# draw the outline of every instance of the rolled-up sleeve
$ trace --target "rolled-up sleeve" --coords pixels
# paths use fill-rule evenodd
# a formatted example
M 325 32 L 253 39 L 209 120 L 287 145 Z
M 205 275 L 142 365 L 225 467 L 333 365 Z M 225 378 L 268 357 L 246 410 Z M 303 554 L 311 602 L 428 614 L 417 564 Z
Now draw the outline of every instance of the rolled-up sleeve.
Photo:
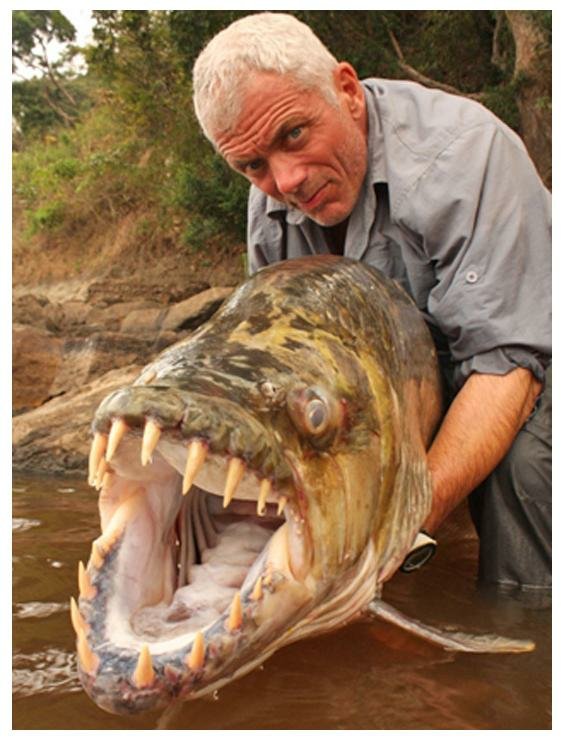
M 423 253 L 432 265 L 436 281 L 428 296 L 427 310 L 448 340 L 456 371 L 455 380 L 459 386 L 473 372 L 504 374 L 519 366 L 529 368 L 541 381 L 551 350 L 551 196 L 542 183 L 520 140 L 500 125 L 491 122 L 476 126 L 456 138 L 429 164 L 406 197 L 408 228 L 420 235 Z

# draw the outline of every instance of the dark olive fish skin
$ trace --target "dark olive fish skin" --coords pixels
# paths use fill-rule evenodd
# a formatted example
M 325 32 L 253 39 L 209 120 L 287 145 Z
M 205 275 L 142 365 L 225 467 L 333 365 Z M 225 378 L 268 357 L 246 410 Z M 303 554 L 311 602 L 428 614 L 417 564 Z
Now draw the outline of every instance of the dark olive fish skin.
M 441 415 L 440 385 L 435 349 L 420 312 L 396 283 L 358 262 L 332 255 L 285 261 L 258 272 L 240 288 L 202 329 L 164 352 L 144 370 L 135 384 L 106 398 L 95 414 L 90 480 L 101 486 L 100 505 L 102 531 L 82 580 L 77 632 L 82 683 L 94 700 L 111 712 L 135 712 L 180 698 L 199 696 L 246 672 L 284 644 L 344 624 L 360 614 L 399 565 L 430 508 L 430 487 L 425 453 Z M 267 510 L 286 504 L 285 521 L 246 575 L 232 609 L 199 631 L 186 621 L 186 638 L 137 639 L 128 623 L 147 606 L 174 600 L 174 576 L 159 579 L 158 574 L 191 569 L 193 557 L 179 556 L 175 521 L 192 522 L 182 511 L 191 494 L 181 497 L 181 472 L 198 455 L 209 457 L 209 479 L 195 479 L 196 486 L 214 492 L 215 477 L 242 493 L 225 495 L 225 513 L 232 496 L 240 512 L 241 500 L 256 502 L 262 491 Z M 204 505 L 193 515 L 194 553 L 213 546 L 213 509 Z M 156 555 L 141 568 L 140 535 L 155 523 L 159 529 L 147 541 Z M 194 479 L 186 472 L 184 489 L 189 489 Z

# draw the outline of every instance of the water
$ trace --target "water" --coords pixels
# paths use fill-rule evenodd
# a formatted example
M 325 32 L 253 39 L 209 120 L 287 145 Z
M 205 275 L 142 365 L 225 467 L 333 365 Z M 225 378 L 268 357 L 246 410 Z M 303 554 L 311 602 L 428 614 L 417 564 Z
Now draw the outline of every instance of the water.
M 385 590 L 384 598 L 402 611 L 435 625 L 460 627 L 464 630 L 534 638 L 538 647 L 533 653 L 518 655 L 449 654 L 382 622 L 355 624 L 337 632 L 286 647 L 245 678 L 220 689 L 216 696 L 186 703 L 165 714 L 157 713 L 127 717 L 112 716 L 97 708 L 82 691 L 75 672 L 74 634 L 69 621 L 68 596 L 77 596 L 77 561 L 88 561 L 91 541 L 99 534 L 95 493 L 80 480 L 20 478 L 13 482 L 13 729 L 546 729 L 551 728 L 551 609 L 531 607 L 515 599 L 482 594 L 475 587 L 476 552 L 473 538 L 459 538 L 457 531 L 449 543 L 443 542 L 431 564 L 415 575 L 397 574 Z

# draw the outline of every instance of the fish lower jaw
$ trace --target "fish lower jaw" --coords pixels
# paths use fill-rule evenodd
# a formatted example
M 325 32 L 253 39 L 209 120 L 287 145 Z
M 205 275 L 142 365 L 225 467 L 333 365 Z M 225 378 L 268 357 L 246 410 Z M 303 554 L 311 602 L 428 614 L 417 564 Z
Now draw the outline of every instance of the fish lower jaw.
M 228 477 L 228 458 L 207 454 L 205 465 L 198 468 L 185 496 L 180 471 L 189 465 L 189 454 L 174 441 L 160 440 L 149 465 L 139 464 L 140 436 L 131 434 L 121 443 L 103 477 L 100 499 L 102 535 L 94 541 L 88 566 L 79 568 L 80 600 L 72 606 L 72 618 L 77 635 L 80 671 L 83 685 L 99 705 L 115 712 L 134 712 L 159 703 L 162 698 L 180 693 L 186 697 L 204 694 L 225 675 L 239 674 L 268 656 L 272 636 L 286 629 L 303 603 L 308 603 L 315 587 L 309 576 L 312 552 L 307 525 L 291 501 L 278 508 L 284 493 L 271 489 L 265 502 L 255 501 L 257 475 L 246 470 L 227 503 L 219 493 Z
M 105 601 L 105 619 L 96 616 L 96 601 L 82 595 L 79 605 L 73 604 L 72 613 L 78 640 L 79 669 L 84 688 L 99 705 L 112 712 L 127 713 L 138 712 L 156 707 L 179 695 L 185 700 L 207 694 L 235 676 L 241 676 L 260 664 L 276 649 L 275 638 L 284 633 L 292 618 L 312 597 L 305 586 L 293 579 L 288 566 L 287 541 L 288 526 L 284 524 L 276 531 L 261 555 L 250 569 L 240 589 L 234 593 L 230 606 L 214 619 L 195 630 L 188 630 L 178 622 L 178 635 L 167 639 L 150 636 L 145 623 L 150 619 L 150 610 L 156 611 L 178 609 L 177 592 L 171 605 L 146 607 L 127 617 L 123 612 L 117 595 L 105 596 L 103 579 L 94 574 L 90 587 L 98 589 L 97 598 Z

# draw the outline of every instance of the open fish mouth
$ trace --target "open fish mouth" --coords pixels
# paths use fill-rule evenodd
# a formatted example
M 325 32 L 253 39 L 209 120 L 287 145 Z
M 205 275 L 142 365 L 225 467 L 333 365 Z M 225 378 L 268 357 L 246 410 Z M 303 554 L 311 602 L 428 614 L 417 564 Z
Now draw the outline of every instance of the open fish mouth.
M 196 696 L 248 671 L 277 648 L 271 636 L 276 624 L 296 621 L 302 605 L 310 602 L 314 580 L 307 580 L 314 550 L 302 507 L 303 493 L 274 436 L 253 417 L 221 398 L 220 416 L 212 415 L 212 401 L 166 387 L 134 386 L 110 396 L 96 415 L 95 434 L 90 456 L 89 483 L 101 489 L 99 504 L 102 534 L 94 541 L 88 566 L 79 566 L 80 605 L 72 604 L 73 623 L 77 633 L 81 677 L 85 688 L 100 706 L 112 712 L 135 712 L 162 704 L 174 697 Z M 159 416 L 150 416 L 151 400 L 158 397 Z M 201 423 L 203 409 L 208 426 L 203 435 Z M 283 593 L 282 607 L 275 595 Z

